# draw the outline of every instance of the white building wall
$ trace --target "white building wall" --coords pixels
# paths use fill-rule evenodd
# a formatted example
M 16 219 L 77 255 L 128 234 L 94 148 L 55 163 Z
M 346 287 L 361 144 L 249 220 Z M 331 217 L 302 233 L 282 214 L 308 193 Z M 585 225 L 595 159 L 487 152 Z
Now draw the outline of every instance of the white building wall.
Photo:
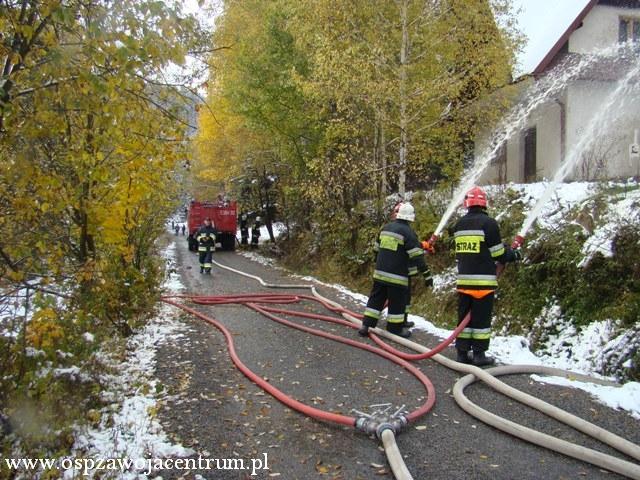
M 524 135 L 529 128 L 536 127 L 536 161 L 537 177 L 541 179 L 551 177 L 560 164 L 561 158 L 561 125 L 560 118 L 561 106 L 556 102 L 543 105 L 533 113 L 526 126 L 521 131 L 517 132 L 507 141 L 506 170 L 506 181 L 519 183 L 524 181 Z M 480 183 L 497 183 L 499 179 L 499 165 L 492 163 L 480 180 Z
M 596 5 L 583 20 L 583 25 L 572 33 L 569 39 L 569 52 L 586 53 L 605 48 L 614 45 L 618 42 L 618 37 L 619 21 L 620 17 L 633 18 L 640 18 L 640 12 L 636 9 L 632 9 L 600 5 Z
M 524 141 L 520 134 L 516 134 L 507 142 L 507 164 L 506 177 L 508 182 L 521 182 L 524 175 L 524 164 L 519 159 L 523 158 L 524 146 Z
M 536 155 L 537 179 L 551 178 L 559 166 L 561 161 L 561 106 L 558 102 L 554 101 L 544 105 L 535 112 L 531 124 L 537 128 L 536 151 Z M 524 164 L 524 149 L 521 156 L 523 166 Z
M 640 96 L 633 96 L 607 112 L 602 112 L 602 106 L 607 96 L 616 86 L 615 82 L 582 81 L 570 85 L 560 100 L 565 107 L 565 144 L 563 153 L 561 118 L 561 105 L 555 100 L 539 108 L 528 122 L 528 126 L 508 140 L 507 151 L 506 180 L 513 182 L 524 182 L 524 136 L 526 129 L 535 125 L 537 129 L 536 156 L 537 178 L 551 178 L 563 162 L 571 159 L 576 145 L 582 138 L 595 115 L 611 114 L 604 127 L 591 136 L 589 148 L 581 154 L 568 180 L 584 179 L 621 178 L 640 175 L 640 160 L 629 159 L 629 146 L 634 140 L 634 129 L 640 129 Z M 574 31 L 569 39 L 569 52 L 586 53 L 617 44 L 620 17 L 640 19 L 640 10 L 634 9 L 596 5 L 585 18 L 581 27 Z M 492 164 L 480 180 L 485 183 L 495 183 L 498 179 L 498 167 Z
M 576 160 L 576 166 L 569 179 L 590 180 L 608 178 L 622 178 L 639 174 L 639 161 L 629 159 L 629 145 L 634 141 L 634 129 L 640 129 L 640 99 L 635 95 L 612 106 L 605 106 L 606 99 L 617 86 L 615 82 L 580 81 L 573 84 L 568 90 L 567 115 L 567 144 L 566 161 Z M 587 142 L 584 151 L 580 153 L 575 151 L 577 144 Z M 590 125 L 595 120 L 600 127 L 591 133 Z

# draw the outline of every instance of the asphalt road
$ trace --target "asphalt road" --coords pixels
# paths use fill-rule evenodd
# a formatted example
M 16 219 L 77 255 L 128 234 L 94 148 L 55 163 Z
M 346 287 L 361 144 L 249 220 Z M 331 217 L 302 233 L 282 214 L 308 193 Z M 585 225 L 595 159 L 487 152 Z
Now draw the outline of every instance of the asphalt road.
M 159 349 L 156 375 L 168 393 L 157 415 L 169 436 L 207 458 L 242 459 L 248 469 L 253 459 L 267 459 L 269 470 L 231 470 L 201 470 L 196 473 L 207 479 L 279 478 L 284 479 L 362 479 L 393 478 L 378 440 L 350 428 L 310 420 L 262 392 L 230 363 L 222 334 L 210 325 L 185 314 L 183 333 Z M 197 307 L 222 322 L 231 330 L 239 356 L 250 368 L 296 399 L 325 410 L 349 414 L 352 408 L 368 411 L 370 405 L 379 403 L 406 404 L 411 410 L 419 405 L 426 395 L 420 384 L 400 367 L 373 354 L 303 333 L 273 322 L 242 306 Z M 399 435 L 398 445 L 415 479 L 618 479 L 623 477 L 522 441 L 483 424 L 459 409 L 450 392 L 459 375 L 427 359 L 416 364 L 432 381 L 436 390 L 435 409 Z M 640 421 L 595 402 L 581 391 L 537 383 L 523 375 L 502 378 L 505 382 L 567 410 L 636 443 L 640 443 Z M 607 446 L 476 383 L 465 391 L 471 400 L 492 412 L 560 438 L 624 458 Z M 196 255 L 188 251 L 182 238 L 177 239 L 177 268 L 189 293 L 210 295 L 275 291 L 260 287 L 256 281 L 214 267 L 212 276 L 200 275 Z M 281 270 L 268 267 L 231 252 L 215 253 L 217 262 L 257 275 L 272 283 L 304 283 Z M 356 331 L 339 326 L 289 317 L 289 319 L 357 339 Z M 325 296 L 357 311 L 362 309 L 333 290 L 321 286 L 317 289 Z M 412 339 L 428 346 L 435 346 L 437 340 L 420 331 Z M 193 478 L 196 472 L 163 472 L 163 478 Z M 292 307 L 326 313 L 316 305 L 306 303 Z M 443 353 L 451 358 L 454 349 L 450 348 Z

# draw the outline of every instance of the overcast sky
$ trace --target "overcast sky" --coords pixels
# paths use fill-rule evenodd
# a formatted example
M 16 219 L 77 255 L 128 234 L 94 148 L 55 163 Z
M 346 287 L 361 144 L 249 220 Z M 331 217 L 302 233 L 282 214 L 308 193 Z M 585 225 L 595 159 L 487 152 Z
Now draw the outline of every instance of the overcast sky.
M 537 66 L 576 17 L 589 2 L 589 0 L 512 0 L 514 10 L 521 10 L 517 16 L 520 29 L 527 37 L 527 43 L 523 52 L 519 58 L 518 74 L 529 73 Z

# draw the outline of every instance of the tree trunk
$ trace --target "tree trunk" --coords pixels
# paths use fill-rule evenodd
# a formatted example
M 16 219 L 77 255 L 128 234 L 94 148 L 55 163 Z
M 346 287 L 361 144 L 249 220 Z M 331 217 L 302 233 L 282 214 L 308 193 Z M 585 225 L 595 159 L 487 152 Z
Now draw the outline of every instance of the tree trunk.
M 380 149 L 379 153 L 381 162 L 382 174 L 382 183 L 381 187 L 382 199 L 386 198 L 388 191 L 387 166 L 386 146 L 386 142 L 384 124 L 381 119 L 379 128 L 380 142 Z
M 409 47 L 408 42 L 408 0 L 402 0 L 400 7 L 400 11 L 402 28 L 402 35 L 400 55 L 400 68 L 399 75 L 400 83 L 399 87 L 400 93 L 399 105 L 400 115 L 399 121 L 400 129 L 399 164 L 398 189 L 399 194 L 403 198 L 405 194 L 406 182 L 406 170 L 408 150 L 408 144 L 409 142 L 407 132 L 408 123 L 407 104 L 407 74 L 408 52 Z

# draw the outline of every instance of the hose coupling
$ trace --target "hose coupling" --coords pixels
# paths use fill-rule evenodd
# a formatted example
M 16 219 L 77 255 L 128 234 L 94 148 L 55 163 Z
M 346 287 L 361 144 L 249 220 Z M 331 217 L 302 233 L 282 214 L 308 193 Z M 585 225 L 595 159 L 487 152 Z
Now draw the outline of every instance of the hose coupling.
M 382 440 L 382 433 L 388 429 L 392 431 L 394 435 L 398 435 L 406 426 L 408 422 L 405 416 L 401 415 L 399 417 L 393 418 L 388 421 L 380 423 L 377 428 L 375 433 L 378 439 Z
M 362 416 L 357 419 L 355 427 L 359 430 L 363 432 L 368 435 L 376 434 L 378 425 L 379 425 L 379 421 L 371 417 L 362 417 Z

